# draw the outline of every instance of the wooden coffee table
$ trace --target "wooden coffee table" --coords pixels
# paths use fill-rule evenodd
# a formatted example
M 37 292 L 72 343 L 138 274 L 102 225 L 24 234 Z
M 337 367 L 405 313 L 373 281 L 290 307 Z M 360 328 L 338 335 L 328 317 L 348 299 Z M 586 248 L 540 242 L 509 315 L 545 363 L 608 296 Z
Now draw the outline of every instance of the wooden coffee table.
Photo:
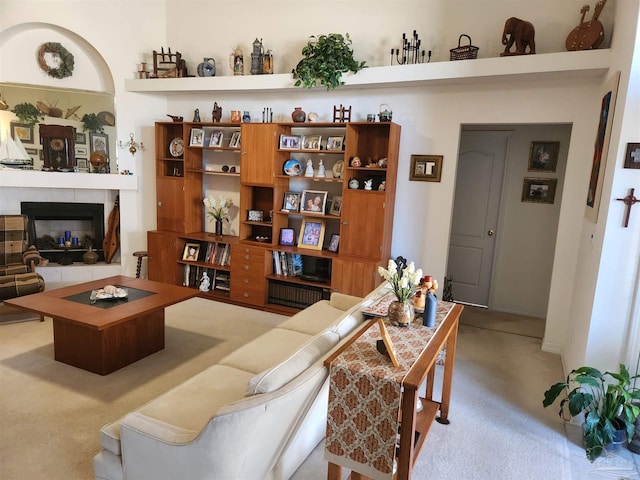
M 197 289 L 183 287 L 124 276 L 114 276 L 90 282 L 11 299 L 3 303 L 53 318 L 55 360 L 102 375 L 106 375 L 164 348 L 165 332 L 164 311 L 166 307 L 198 295 Z M 130 296 L 125 300 L 100 300 L 93 304 L 89 303 L 91 291 L 100 289 L 106 285 L 114 285 L 128 290 Z

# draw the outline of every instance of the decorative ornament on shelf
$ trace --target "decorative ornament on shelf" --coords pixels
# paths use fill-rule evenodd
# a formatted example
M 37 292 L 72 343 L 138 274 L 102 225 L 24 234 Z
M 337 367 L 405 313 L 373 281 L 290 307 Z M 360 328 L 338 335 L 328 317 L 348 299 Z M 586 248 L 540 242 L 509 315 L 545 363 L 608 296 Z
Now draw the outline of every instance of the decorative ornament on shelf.
M 229 208 L 234 204 L 230 198 L 226 198 L 221 195 L 217 199 L 211 196 L 208 196 L 203 199 L 204 204 L 207 209 L 207 214 L 211 220 L 215 221 L 215 234 L 218 236 L 222 236 L 222 225 L 224 220 L 228 221 Z
M 391 49 L 391 65 L 393 65 L 394 55 L 395 54 L 396 63 L 399 65 L 425 63 L 425 58 L 427 64 L 431 58 L 431 50 L 428 51 L 428 57 L 426 57 L 426 50 L 420 50 L 422 42 L 418 37 L 417 31 L 413 29 L 413 33 L 411 39 L 408 39 L 405 33 L 402 34 L 402 49 Z M 400 57 L 400 50 L 402 54 Z
M 210 57 L 203 57 L 203 62 L 197 65 L 197 73 L 199 77 L 212 77 L 216 75 L 216 66 L 215 59 Z
M 413 308 L 410 301 L 415 294 L 417 286 L 422 278 L 422 269 L 416 269 L 414 262 L 410 262 L 405 268 L 405 261 L 402 257 L 398 257 L 398 263 L 391 258 L 388 263 L 388 268 L 378 267 L 378 273 L 387 281 L 397 300 L 391 303 L 389 310 L 389 319 L 394 325 L 401 326 L 407 326 L 413 319 Z
M 237 47 L 230 55 L 229 60 L 231 69 L 234 75 L 244 75 L 244 64 L 243 53 L 241 49 Z
M 511 17 L 505 21 L 502 37 L 502 44 L 505 45 L 505 50 L 499 56 L 509 56 L 516 55 L 535 54 L 535 29 L 532 23 L 515 17 Z M 515 43 L 515 52 L 511 52 L 510 49 Z
M 293 122 L 300 123 L 305 122 L 306 118 L 306 112 L 303 111 L 301 107 L 295 107 L 294 110 L 291 115 L 292 117 Z
M 53 78 L 62 79 L 72 75 L 74 68 L 74 56 L 58 42 L 46 42 L 39 47 L 38 52 L 38 63 L 41 69 L 48 75 Z
M 437 307 L 437 299 L 434 292 L 439 288 L 438 282 L 431 276 L 424 276 L 420 280 L 416 290 L 416 293 L 413 299 L 413 304 L 415 308 L 423 309 L 423 325 L 427 327 L 431 327 L 435 326 L 436 313 Z

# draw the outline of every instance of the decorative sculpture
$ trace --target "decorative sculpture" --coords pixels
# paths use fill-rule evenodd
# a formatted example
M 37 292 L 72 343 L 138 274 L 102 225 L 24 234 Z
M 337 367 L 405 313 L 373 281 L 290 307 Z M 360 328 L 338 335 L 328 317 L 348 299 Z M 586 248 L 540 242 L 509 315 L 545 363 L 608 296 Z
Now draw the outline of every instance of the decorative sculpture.
M 212 112 L 212 121 L 215 122 L 220 122 L 222 117 L 222 107 L 218 106 L 217 102 L 214 102 L 214 104 Z
M 590 9 L 589 5 L 584 5 L 581 10 L 581 20 L 579 25 L 571 31 L 566 40 L 566 47 L 568 51 L 572 51 L 594 49 L 600 45 L 604 37 L 604 29 L 602 24 L 597 20 L 606 2 L 606 0 L 600 0 L 595 4 L 594 13 L 590 21 L 584 22 L 585 15 Z
M 502 44 L 505 45 L 505 49 L 501 56 L 521 55 L 528 54 L 535 54 L 535 30 L 533 26 L 530 22 L 519 19 L 514 16 L 506 20 L 502 37 Z M 515 52 L 509 51 L 515 42 Z M 527 52 L 527 46 L 530 51 Z

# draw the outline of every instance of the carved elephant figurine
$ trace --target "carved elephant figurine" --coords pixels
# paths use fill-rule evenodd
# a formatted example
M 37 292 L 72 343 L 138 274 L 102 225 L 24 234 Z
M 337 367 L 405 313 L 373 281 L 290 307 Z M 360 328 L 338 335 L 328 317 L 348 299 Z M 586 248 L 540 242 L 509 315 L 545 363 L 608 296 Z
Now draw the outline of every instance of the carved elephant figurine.
M 530 22 L 519 19 L 514 16 L 506 20 L 502 37 L 502 44 L 506 46 L 504 51 L 500 56 L 531 54 L 535 54 L 535 31 L 534 26 Z M 510 48 L 515 44 L 516 48 L 515 52 L 510 52 Z M 529 51 L 526 52 L 527 47 L 529 47 Z

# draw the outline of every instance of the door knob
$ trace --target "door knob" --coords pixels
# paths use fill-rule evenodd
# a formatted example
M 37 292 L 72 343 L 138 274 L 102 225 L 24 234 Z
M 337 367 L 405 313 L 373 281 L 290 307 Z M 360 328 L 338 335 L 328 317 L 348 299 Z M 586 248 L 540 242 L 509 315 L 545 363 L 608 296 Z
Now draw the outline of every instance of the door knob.
M 490 230 L 492 229 L 488 230 L 487 234 L 489 235 L 487 236 L 493 236 L 495 232 L 493 231 L 495 230 Z

